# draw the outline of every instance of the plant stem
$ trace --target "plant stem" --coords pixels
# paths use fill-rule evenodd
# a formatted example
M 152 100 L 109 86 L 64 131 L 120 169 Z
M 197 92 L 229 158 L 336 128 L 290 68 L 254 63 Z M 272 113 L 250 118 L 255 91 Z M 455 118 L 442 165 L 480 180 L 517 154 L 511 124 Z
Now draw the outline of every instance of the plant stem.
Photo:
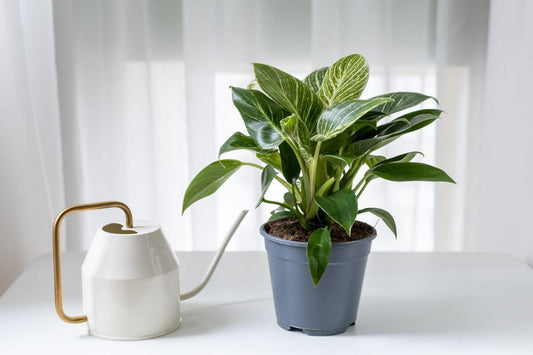
M 292 191 L 294 202 L 294 209 L 298 211 L 299 209 L 298 203 L 296 195 L 296 190 L 297 190 L 295 185 L 297 184 L 293 183 L 292 185 L 293 193 Z
M 293 151 L 295 155 L 296 156 L 302 172 L 302 182 L 301 186 L 302 192 L 302 200 L 304 204 L 304 206 L 307 202 L 308 195 L 307 188 L 306 188 L 309 184 L 309 175 L 308 171 L 307 166 L 301 155 L 299 150 L 292 140 L 288 137 L 287 137 L 286 141 Z
M 341 182 L 342 188 L 347 188 L 347 187 L 351 188 L 354 179 L 362 165 L 365 163 L 367 156 L 371 153 L 369 152 L 368 152 L 356 160 L 352 166 L 347 172 L 344 177 L 343 177 Z
M 309 187 L 307 191 L 307 207 L 304 216 L 308 218 L 313 216 L 309 216 L 313 205 L 315 192 L 316 188 L 315 183 L 316 185 L 316 178 L 319 155 L 322 141 L 319 141 L 316 146 L 314 154 L 313 159 L 310 166 L 310 174 Z
M 320 141 L 316 144 L 314 156 L 311 164 L 310 171 L 310 189 L 312 193 L 313 196 L 316 188 L 315 186 L 317 169 L 318 164 L 319 154 L 322 142 Z
M 276 201 L 268 200 L 264 198 L 261 200 L 265 203 L 271 204 L 278 205 L 287 209 L 293 212 L 297 215 L 301 215 L 293 207 L 285 203 L 278 202 Z
M 276 175 L 274 178 L 280 183 L 290 192 L 292 192 L 292 188 L 291 184 L 290 184 L 278 176 Z M 258 169 L 262 170 L 265 168 L 262 166 L 254 163 L 246 162 L 242 162 L 243 165 L 245 165 L 257 168 Z M 296 191 L 299 195 L 299 192 L 297 188 Z
M 366 180 L 365 177 L 363 177 L 356 186 L 353 190 L 354 192 L 358 192 L 357 191 Z

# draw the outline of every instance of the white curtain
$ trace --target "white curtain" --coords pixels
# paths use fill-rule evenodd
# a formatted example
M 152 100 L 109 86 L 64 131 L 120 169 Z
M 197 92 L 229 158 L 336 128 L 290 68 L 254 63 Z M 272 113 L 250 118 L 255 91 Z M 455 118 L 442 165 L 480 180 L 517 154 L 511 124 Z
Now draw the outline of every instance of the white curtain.
M 259 192 L 259 173 L 251 168 L 243 168 L 214 196 L 196 203 L 182 218 L 179 211 L 185 185 L 200 169 L 217 158 L 217 148 L 236 130 L 244 131 L 244 127 L 231 101 L 229 85 L 244 86 L 252 79 L 250 62 L 266 62 L 302 77 L 314 68 L 326 65 L 344 55 L 356 52 L 363 53 L 371 65 L 372 74 L 366 96 L 393 91 L 418 91 L 437 96 L 437 68 L 436 52 L 440 34 L 437 30 L 437 3 L 430 1 L 315 1 L 305 0 L 283 1 L 247 0 L 211 1 L 54 1 L 56 48 L 63 140 L 68 156 L 64 156 L 66 204 L 113 198 L 129 203 L 137 216 L 160 221 L 172 245 L 179 249 L 213 249 L 240 209 L 253 208 Z M 380 236 L 375 245 L 376 250 L 410 250 L 429 251 L 434 249 L 435 186 L 427 183 L 393 184 L 377 182 L 367 190 L 363 205 L 384 206 L 398 218 L 400 237 L 397 242 L 385 227 L 378 223 Z M 267 218 L 269 206 L 252 211 L 230 246 L 234 249 L 261 249 L 262 241 L 257 232 L 258 225 Z M 425 162 L 436 163 L 436 131 L 434 127 L 405 138 L 401 147 L 387 148 L 384 153 L 393 154 L 411 150 L 423 150 L 426 154 Z M 81 217 L 71 223 L 73 234 L 67 245 L 74 249 L 87 247 L 92 231 L 90 227 L 103 223 L 103 219 L 120 217 L 108 215 Z M 254 161 L 253 154 L 238 151 L 233 156 Z M 273 197 L 282 190 L 274 187 L 270 193 Z M 376 218 L 367 217 L 368 221 L 375 225 Z M 462 21 L 473 20 L 465 16 Z
M 33 258 L 51 251 L 51 224 L 56 213 L 64 204 L 64 199 L 58 102 L 55 65 L 52 8 L 50 1 L 0 1 L 0 272 L 0 294 L 4 291 L 17 275 Z
M 531 239 L 520 222 L 528 219 L 523 199 L 531 196 L 531 170 L 525 156 L 528 130 L 520 125 L 531 127 L 528 111 L 523 110 L 531 62 L 531 4 L 524 0 L 505 1 L 347 0 L 181 0 L 86 1 L 76 0 L 8 0 L 0 3 L 1 176 L 2 241 L 7 241 L 1 249 L 2 290 L 32 257 L 50 251 L 50 230 L 53 217 L 65 205 L 109 199 L 123 200 L 132 208 L 135 218 L 159 221 L 174 248 L 190 250 L 213 249 L 240 209 L 253 209 L 229 247 L 235 250 L 259 249 L 263 245 L 256 228 L 268 217 L 269 207 L 253 208 L 259 193 L 259 171 L 243 168 L 215 195 L 199 202 L 181 216 L 181 202 L 187 183 L 203 166 L 217 159 L 217 149 L 229 135 L 245 128 L 232 104 L 228 85 L 244 86 L 252 79 L 250 62 L 268 63 L 302 77 L 314 68 L 323 66 L 348 53 L 362 53 L 370 63 L 371 77 L 365 96 L 392 91 L 418 91 L 437 96 L 447 114 L 435 126 L 406 137 L 383 151 L 385 156 L 417 149 L 427 154 L 422 161 L 443 167 L 456 179 L 458 185 L 377 182 L 369 187 L 360 205 L 383 207 L 395 215 L 400 233 L 397 241 L 381 222 L 373 249 L 401 251 L 464 250 L 499 250 L 523 257 Z M 86 249 L 98 224 L 123 218 L 118 210 L 68 217 L 65 247 L 71 250 Z M 237 151 L 233 157 L 252 160 L 252 154 Z M 273 185 L 269 193 L 273 198 L 282 189 Z M 374 225 L 376 218 L 364 217 Z M 502 130 L 510 133 L 501 138 Z
M 485 97 L 483 115 L 476 128 L 475 135 L 477 136 L 474 163 L 475 174 L 469 182 L 473 192 L 467 197 L 470 202 L 471 221 L 466 225 L 470 227 L 469 233 L 473 236 L 467 246 L 468 250 L 476 250 L 506 253 L 522 258 L 527 257 L 533 267 L 533 233 L 529 224 L 532 209 L 530 204 L 533 199 L 533 170 L 532 159 L 529 154 L 532 142 L 533 115 L 528 104 L 531 99 L 531 84 L 533 77 L 533 2 L 522 0 L 507 1 L 499 0 L 491 2 L 489 36 L 487 56 L 487 66 L 484 91 Z

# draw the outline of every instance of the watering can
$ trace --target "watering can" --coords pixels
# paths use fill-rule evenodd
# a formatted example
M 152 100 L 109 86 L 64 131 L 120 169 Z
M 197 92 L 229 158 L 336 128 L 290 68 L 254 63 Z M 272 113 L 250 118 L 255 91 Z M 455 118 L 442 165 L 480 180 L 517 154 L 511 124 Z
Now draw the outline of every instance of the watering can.
M 57 315 L 66 323 L 78 323 L 87 322 L 89 334 L 109 340 L 138 340 L 161 336 L 178 328 L 181 324 L 180 301 L 193 297 L 203 289 L 212 275 L 228 243 L 248 211 L 241 212 L 217 251 L 201 283 L 189 292 L 180 294 L 178 260 L 166 240 L 159 225 L 150 222 L 138 221 L 134 224 L 131 211 L 123 202 L 109 201 L 77 205 L 67 208 L 57 215 L 53 229 L 53 253 L 55 304 Z M 116 223 L 107 224 L 98 229 L 82 266 L 82 290 L 84 315 L 69 316 L 64 313 L 62 303 L 60 227 L 62 221 L 69 213 L 106 208 L 119 208 L 126 214 L 126 226 Z

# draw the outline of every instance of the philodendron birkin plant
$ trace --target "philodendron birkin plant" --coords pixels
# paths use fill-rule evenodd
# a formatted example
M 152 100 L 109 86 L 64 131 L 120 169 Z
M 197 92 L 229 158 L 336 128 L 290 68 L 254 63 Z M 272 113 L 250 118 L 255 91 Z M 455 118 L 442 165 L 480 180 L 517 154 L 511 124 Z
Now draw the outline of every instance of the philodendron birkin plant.
M 394 181 L 431 181 L 454 182 L 442 169 L 422 163 L 410 161 L 421 152 L 408 152 L 391 158 L 373 153 L 404 135 L 418 130 L 436 121 L 442 112 L 438 109 L 419 109 L 408 112 L 406 110 L 427 100 L 437 100 L 424 94 L 412 92 L 393 92 L 366 99 L 360 99 L 369 77 L 369 68 L 363 56 L 356 54 L 341 58 L 330 66 L 315 70 L 302 80 L 269 65 L 253 63 L 255 81 L 247 88 L 231 87 L 233 102 L 243 118 L 248 135 L 236 131 L 220 148 L 219 156 L 234 150 L 246 149 L 252 151 L 265 165 L 230 159 L 216 160 L 198 173 L 187 188 L 183 203 L 183 212 L 196 201 L 213 193 L 239 168 L 246 166 L 261 170 L 261 194 L 257 207 L 263 202 L 277 206 L 269 220 L 294 218 L 307 230 L 313 231 L 308 240 L 307 253 L 310 274 L 316 288 L 328 265 L 332 248 L 330 233 L 333 224 L 339 224 L 349 236 L 358 214 L 371 213 L 382 219 L 396 236 L 396 224 L 390 213 L 377 207 L 359 208 L 358 201 L 369 184 L 378 178 Z M 265 194 L 274 179 L 288 190 L 280 201 L 267 200 Z

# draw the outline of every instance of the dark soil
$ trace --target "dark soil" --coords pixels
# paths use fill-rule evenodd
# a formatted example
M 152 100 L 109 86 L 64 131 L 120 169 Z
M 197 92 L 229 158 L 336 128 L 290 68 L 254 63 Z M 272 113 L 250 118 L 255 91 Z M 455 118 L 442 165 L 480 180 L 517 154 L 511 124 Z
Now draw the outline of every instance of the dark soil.
M 318 226 L 309 230 L 304 229 L 296 218 L 287 218 L 265 223 L 265 231 L 270 234 L 286 240 L 307 242 L 313 231 L 319 228 Z M 363 239 L 370 236 L 375 232 L 374 228 L 363 222 L 355 221 L 349 237 L 345 230 L 337 224 L 335 222 L 330 228 L 331 241 L 334 243 L 340 243 L 353 241 Z

